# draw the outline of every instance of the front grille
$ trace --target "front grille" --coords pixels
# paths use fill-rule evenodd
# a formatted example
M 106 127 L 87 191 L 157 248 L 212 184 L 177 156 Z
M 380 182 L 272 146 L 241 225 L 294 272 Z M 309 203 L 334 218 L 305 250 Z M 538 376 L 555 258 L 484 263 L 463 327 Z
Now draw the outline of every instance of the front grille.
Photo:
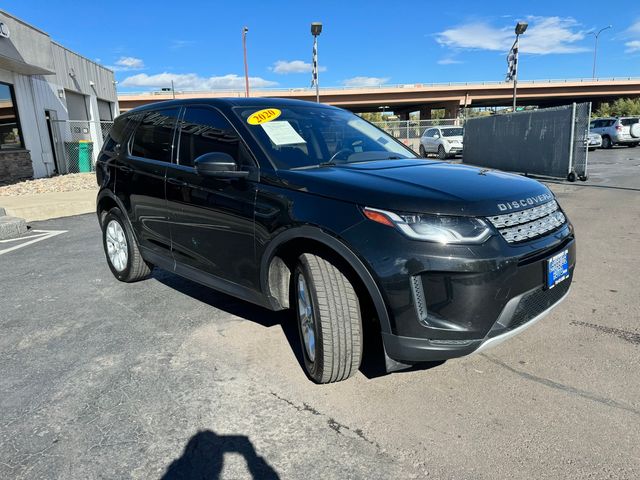
M 558 302 L 568 291 L 571 283 L 571 278 L 567 278 L 559 284 L 549 289 L 538 289 L 522 297 L 515 311 L 511 322 L 507 328 L 514 329 L 531 320 Z
M 564 215 L 560 210 L 557 201 L 553 200 L 545 204 L 521 211 L 489 217 L 487 218 L 498 230 L 505 240 L 510 243 L 514 243 L 536 238 L 556 229 L 566 223 L 566 219 Z

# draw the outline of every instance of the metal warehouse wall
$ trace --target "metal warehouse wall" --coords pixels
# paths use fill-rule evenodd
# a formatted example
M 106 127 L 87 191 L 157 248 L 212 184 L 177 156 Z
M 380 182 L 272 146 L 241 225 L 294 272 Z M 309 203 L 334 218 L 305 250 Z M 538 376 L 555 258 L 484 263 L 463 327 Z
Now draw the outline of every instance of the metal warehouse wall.
M 571 168 L 572 152 L 575 142 L 577 132 L 572 132 L 572 122 L 574 118 L 574 107 L 570 105 L 561 107 L 520 112 L 469 119 L 465 124 L 464 141 L 464 162 L 471 164 L 504 170 L 556 177 L 566 177 Z M 580 132 L 580 137 L 584 137 L 584 132 Z

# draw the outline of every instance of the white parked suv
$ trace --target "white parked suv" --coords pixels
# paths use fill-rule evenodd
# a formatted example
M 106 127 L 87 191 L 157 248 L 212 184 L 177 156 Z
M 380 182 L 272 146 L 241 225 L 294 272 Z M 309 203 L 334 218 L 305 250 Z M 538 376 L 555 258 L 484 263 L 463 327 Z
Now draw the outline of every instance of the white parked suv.
M 420 140 L 419 154 L 425 158 L 428 154 L 433 153 L 437 154 L 440 159 L 444 159 L 452 157 L 463 152 L 463 135 L 464 131 L 462 127 L 456 126 L 440 126 L 427 129 L 423 134 Z
M 591 121 L 590 126 L 590 131 L 601 135 L 602 139 L 602 148 L 611 148 L 615 145 L 626 145 L 630 147 L 636 147 L 640 142 L 640 117 L 613 117 L 611 118 L 599 118 Z

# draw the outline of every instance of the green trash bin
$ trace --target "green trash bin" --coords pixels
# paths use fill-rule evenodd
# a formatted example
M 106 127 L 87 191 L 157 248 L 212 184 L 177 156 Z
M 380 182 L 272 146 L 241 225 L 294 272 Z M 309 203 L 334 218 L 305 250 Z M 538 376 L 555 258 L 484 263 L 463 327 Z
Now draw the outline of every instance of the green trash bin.
M 93 147 L 93 143 L 89 141 L 82 140 L 78 142 L 78 164 L 79 172 L 83 173 L 87 172 L 91 172 L 92 156 Z
M 65 146 L 67 159 L 67 173 L 79 173 L 91 172 L 92 161 L 93 143 L 87 140 L 81 140 L 74 142 L 65 142 Z

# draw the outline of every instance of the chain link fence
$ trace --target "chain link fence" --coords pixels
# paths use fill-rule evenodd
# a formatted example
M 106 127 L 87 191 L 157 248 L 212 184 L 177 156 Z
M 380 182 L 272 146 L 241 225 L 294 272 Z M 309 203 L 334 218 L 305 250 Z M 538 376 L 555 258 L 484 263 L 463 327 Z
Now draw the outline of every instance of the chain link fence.
M 419 151 L 420 139 L 424 132 L 429 128 L 437 126 L 464 126 L 464 119 L 433 119 L 429 120 L 388 121 L 378 122 L 372 123 L 402 142 L 418 154 Z
M 464 145 L 464 161 L 471 164 L 508 171 L 551 177 L 564 178 L 574 182 L 577 178 L 587 180 L 587 141 L 590 116 L 590 103 L 584 103 L 470 119 L 465 124 Z
M 65 120 L 53 120 L 51 124 L 51 133 L 56 157 L 57 169 L 59 174 L 91 172 L 95 170 L 95 162 L 98 154 L 113 125 L 113 121 L 87 121 Z
M 590 125 L 591 109 L 591 103 L 581 103 L 577 104 L 573 103 L 573 122 L 572 145 L 569 173 L 569 179 L 574 181 L 576 176 L 582 180 L 588 179 L 587 173 L 588 155 L 588 137 Z

